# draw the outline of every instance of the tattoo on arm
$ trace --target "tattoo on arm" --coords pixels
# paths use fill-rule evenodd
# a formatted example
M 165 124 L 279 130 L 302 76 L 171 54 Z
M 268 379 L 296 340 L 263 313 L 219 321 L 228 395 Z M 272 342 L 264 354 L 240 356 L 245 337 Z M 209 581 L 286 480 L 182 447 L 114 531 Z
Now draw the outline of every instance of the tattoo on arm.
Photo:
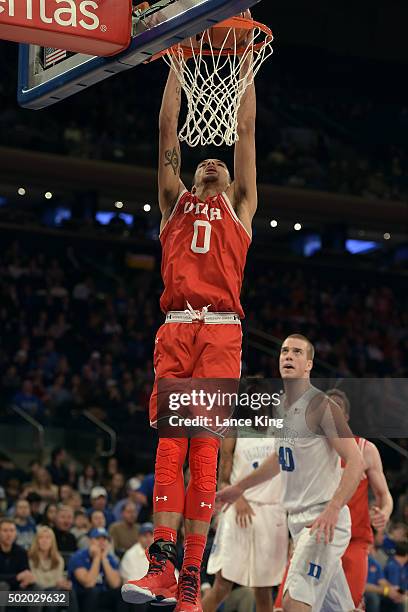
M 180 162 L 179 153 L 176 147 L 175 146 L 172 150 L 170 149 L 166 150 L 164 156 L 165 154 L 166 163 L 165 161 L 165 166 L 171 166 L 175 175 L 179 174 Z

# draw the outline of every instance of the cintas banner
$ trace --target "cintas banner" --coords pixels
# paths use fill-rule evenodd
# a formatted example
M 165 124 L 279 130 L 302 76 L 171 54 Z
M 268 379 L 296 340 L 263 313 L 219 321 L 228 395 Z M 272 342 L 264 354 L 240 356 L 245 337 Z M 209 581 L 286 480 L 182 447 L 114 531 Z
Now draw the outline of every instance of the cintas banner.
M 113 55 L 127 48 L 130 43 L 131 31 L 132 9 L 131 0 L 0 0 L 0 39 L 22 42 L 94 55 L 105 56 Z

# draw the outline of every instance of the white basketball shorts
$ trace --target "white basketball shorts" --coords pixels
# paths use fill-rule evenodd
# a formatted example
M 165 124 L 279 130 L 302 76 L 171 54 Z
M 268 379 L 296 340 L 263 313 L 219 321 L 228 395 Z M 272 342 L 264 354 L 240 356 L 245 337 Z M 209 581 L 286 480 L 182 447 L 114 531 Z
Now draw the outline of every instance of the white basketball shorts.
M 232 505 L 226 512 L 221 514 L 209 560 L 207 570 L 208 574 L 214 574 L 221 570 L 222 577 L 237 584 L 250 587 L 266 587 L 278 585 L 282 579 L 287 561 L 288 541 L 288 533 L 286 513 L 282 506 L 275 504 L 271 505 L 249 502 L 255 514 L 252 518 L 252 524 L 245 528 L 237 526 L 235 509 Z
M 315 533 L 311 535 L 309 527 L 326 506 L 322 505 L 313 508 L 309 511 L 290 515 L 288 521 L 289 527 L 294 543 L 294 550 L 285 586 L 285 594 L 288 590 L 292 599 L 310 605 L 314 612 L 349 612 L 354 610 L 353 600 L 342 568 L 341 558 L 349 543 L 351 526 L 350 513 L 347 505 L 341 509 L 338 522 L 334 532 L 334 539 L 329 545 L 321 541 L 317 543 Z

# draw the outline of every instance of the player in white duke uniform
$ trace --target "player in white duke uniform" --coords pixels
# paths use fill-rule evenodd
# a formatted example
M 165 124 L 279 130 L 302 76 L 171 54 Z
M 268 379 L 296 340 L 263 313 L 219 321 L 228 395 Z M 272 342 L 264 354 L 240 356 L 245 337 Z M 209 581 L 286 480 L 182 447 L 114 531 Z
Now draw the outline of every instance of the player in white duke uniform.
M 294 543 L 294 551 L 286 583 L 283 604 L 283 612 L 348 612 L 355 609 L 341 564 L 341 558 L 350 540 L 350 514 L 346 504 L 358 486 L 364 470 L 363 458 L 350 430 L 338 406 L 310 383 L 310 372 L 313 366 L 314 349 L 309 340 L 300 334 L 293 334 L 282 343 L 279 366 L 285 390 L 279 409 L 280 414 L 284 419 L 284 426 L 275 442 L 275 450 L 256 470 L 233 485 L 225 488 L 217 494 L 218 500 L 229 505 L 248 489 L 273 477 L 280 472 L 282 481 L 282 504 L 289 513 L 288 524 Z M 345 468 L 341 475 L 339 456 L 344 460 Z
M 280 482 L 281 476 L 277 476 L 250 489 L 235 502 L 225 513 L 221 514 L 207 568 L 207 573 L 216 575 L 215 582 L 211 590 L 207 591 L 202 603 L 204 612 L 214 612 L 231 591 L 233 583 L 254 588 L 257 612 L 273 612 L 272 587 L 280 584 L 284 573 L 287 560 L 288 542 L 287 514 L 280 502 L 281 489 Z M 275 440 L 271 437 L 241 437 L 224 439 L 221 448 L 219 488 L 239 481 L 259 466 L 274 450 Z

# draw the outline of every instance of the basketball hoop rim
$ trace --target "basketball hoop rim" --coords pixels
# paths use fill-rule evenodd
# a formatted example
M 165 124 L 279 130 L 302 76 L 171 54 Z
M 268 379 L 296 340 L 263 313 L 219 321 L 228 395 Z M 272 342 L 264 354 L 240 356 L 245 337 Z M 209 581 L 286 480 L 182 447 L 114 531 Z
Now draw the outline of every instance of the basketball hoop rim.
M 272 31 L 269 27 L 262 23 L 249 18 L 235 16 L 221 22 L 216 23 L 208 29 L 239 29 L 254 30 L 257 28 L 265 34 L 265 39 L 253 45 L 252 52 L 256 52 L 260 50 L 269 42 L 273 41 L 273 35 Z M 148 62 L 154 61 L 162 57 L 168 53 L 177 54 L 177 51 L 181 49 L 185 58 L 192 58 L 195 54 L 194 50 L 191 46 L 179 43 L 156 54 L 149 59 Z M 208 49 L 201 46 L 200 51 L 201 55 L 209 56 L 216 55 L 244 55 L 247 51 L 249 45 L 244 45 L 235 49 Z

